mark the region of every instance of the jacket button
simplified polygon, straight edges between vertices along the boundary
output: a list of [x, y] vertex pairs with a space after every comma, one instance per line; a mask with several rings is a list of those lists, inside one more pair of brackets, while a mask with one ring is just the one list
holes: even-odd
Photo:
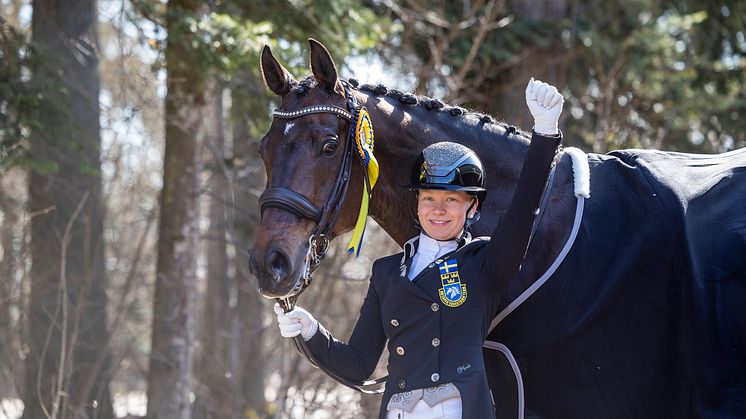
[[396, 351], [398, 355], [403, 356], [405, 352], [404, 348], [400, 346], [396, 348]]
[[392, 319], [390, 323], [395, 327], [398, 327], [399, 325], [399, 321], [396, 319]]
[[431, 309], [433, 312], [437, 312], [439, 309], [439, 304], [435, 303], [432, 303], [431, 305]]
[[432, 339], [432, 346], [434, 347], [438, 347], [440, 344], [440, 339], [436, 337]]
[[431, 376], [431, 380], [432, 382], [436, 382], [438, 381], [440, 377], [438, 373], [433, 373]]
[[400, 389], [404, 389], [406, 385], [406, 381], [404, 379], [400, 379], [399, 382], [399, 387]]

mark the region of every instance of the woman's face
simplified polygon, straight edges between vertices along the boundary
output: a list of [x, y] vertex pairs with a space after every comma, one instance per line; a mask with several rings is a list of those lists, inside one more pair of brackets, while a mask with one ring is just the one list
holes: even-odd
[[[464, 192], [458, 191], [436, 190], [420, 190], [418, 196], [418, 202], [417, 213], [420, 224], [425, 232], [431, 237], [437, 240], [448, 240], [460, 236], [462, 229], [463, 229], [467, 210], [475, 198]], [[475, 202], [469, 216], [473, 216], [477, 206]]]

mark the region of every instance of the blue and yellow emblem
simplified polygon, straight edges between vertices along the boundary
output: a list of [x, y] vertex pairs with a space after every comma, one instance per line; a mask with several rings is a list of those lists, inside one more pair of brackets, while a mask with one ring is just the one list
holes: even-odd
[[442, 286], [439, 290], [440, 299], [442, 303], [449, 307], [458, 307], [467, 299], [467, 289], [466, 284], [461, 283], [456, 259], [451, 259], [438, 264]]

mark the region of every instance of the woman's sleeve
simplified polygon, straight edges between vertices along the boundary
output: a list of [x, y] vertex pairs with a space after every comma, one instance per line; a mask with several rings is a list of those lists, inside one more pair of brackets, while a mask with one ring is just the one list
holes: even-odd
[[532, 140], [525, 158], [512, 200], [507, 210], [500, 219], [492, 234], [490, 242], [486, 245], [484, 263], [484, 270], [492, 286], [498, 294], [502, 293], [508, 283], [518, 272], [526, 252], [534, 218], [548, 177], [550, 167], [561, 139], [561, 134], [554, 136], [545, 136], [533, 133]]
[[374, 285], [373, 279], [371, 279], [367, 294], [363, 302], [358, 319], [348, 343], [336, 339], [326, 330], [320, 326], [318, 332], [306, 343], [317, 360], [334, 373], [342, 377], [355, 381], [363, 381], [369, 378], [375, 369], [384, 348], [386, 338], [381, 321], [379, 298]]

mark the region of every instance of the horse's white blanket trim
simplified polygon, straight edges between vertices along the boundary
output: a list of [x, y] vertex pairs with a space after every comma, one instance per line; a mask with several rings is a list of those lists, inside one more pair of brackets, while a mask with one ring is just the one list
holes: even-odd
[[524, 419], [525, 402], [523, 380], [518, 364], [508, 347], [501, 343], [490, 341], [484, 341], [483, 347], [499, 351], [505, 355], [509, 362], [516, 378], [518, 398], [518, 419]]
[[574, 192], [575, 196], [581, 196], [585, 198], [590, 198], [590, 172], [589, 168], [588, 157], [586, 153], [579, 149], [574, 147], [569, 147], [564, 149], [564, 152], [571, 156], [574, 182]]
[[[563, 248], [558, 256], [546, 272], [525, 291], [498, 314], [493, 320], [489, 329], [488, 334], [506, 317], [520, 305], [524, 302], [550, 278], [563, 261], [573, 244], [577, 235], [582, 218], [585, 198], [581, 195], [577, 195], [577, 200], [574, 224], [569, 237]], [[518, 393], [518, 419], [524, 419], [525, 402], [523, 381], [521, 373], [516, 360], [511, 351], [503, 344], [496, 342], [487, 340], [483, 343], [483, 347], [499, 351], [507, 357], [516, 378], [517, 389]]]
[[585, 198], [578, 195], [577, 200], [574, 224], [566, 243], [555, 260], [545, 273], [537, 280], [517, 298], [501, 311], [493, 320], [490, 326], [488, 333], [492, 331], [498, 324], [521, 304], [524, 302], [550, 278], [561, 264], [574, 243], [579, 229], [582, 218]]

